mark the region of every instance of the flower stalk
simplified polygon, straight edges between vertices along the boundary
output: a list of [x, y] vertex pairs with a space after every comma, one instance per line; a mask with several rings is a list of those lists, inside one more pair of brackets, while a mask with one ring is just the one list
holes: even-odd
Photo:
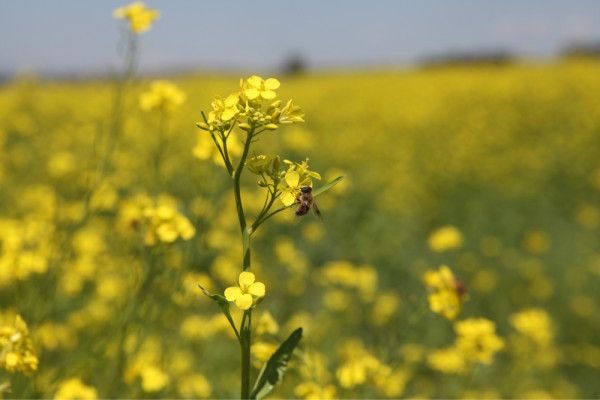
[[[256, 281], [251, 269], [251, 237], [263, 223], [274, 215], [299, 203], [300, 194], [303, 188], [312, 187], [312, 178], [320, 180], [320, 175], [309, 169], [307, 160], [300, 163], [283, 160], [284, 170], [279, 156], [260, 156], [249, 157], [251, 147], [263, 132], [277, 130], [280, 124], [302, 123], [304, 114], [290, 99], [283, 107], [275, 91], [281, 85], [274, 77], [264, 80], [256, 75], [240, 81], [240, 90], [224, 98], [216, 97], [212, 103], [212, 112], [201, 112], [202, 120], [195, 125], [203, 132], [199, 132], [197, 145], [194, 149], [194, 155], [203, 160], [211, 159], [224, 168], [232, 179], [232, 187], [242, 242], [242, 270], [238, 279], [238, 285], [226, 288], [223, 295], [213, 294], [201, 287], [204, 294], [217, 303], [231, 326], [238, 340], [241, 356], [241, 384], [240, 395], [241, 399], [261, 398], [267, 395], [280, 380], [294, 349], [302, 336], [302, 329], [298, 328], [273, 354], [258, 377], [251, 391], [251, 379], [252, 316], [253, 310], [265, 297], [265, 284]], [[263, 206], [252, 222], [248, 220], [241, 193], [241, 178], [245, 168], [259, 177], [258, 185], [266, 190]], [[229, 310], [230, 302], [243, 311], [243, 316], [238, 330]], [[320, 193], [331, 188], [341, 177], [315, 192]], [[275, 205], [278, 198], [283, 204], [278, 209]], [[245, 140], [242, 147], [238, 138], [240, 134]], [[232, 157], [240, 157], [236, 164]]]

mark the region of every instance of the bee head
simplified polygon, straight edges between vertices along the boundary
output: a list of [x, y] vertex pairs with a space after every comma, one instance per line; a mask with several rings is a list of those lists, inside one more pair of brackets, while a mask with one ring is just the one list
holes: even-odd
[[310, 193], [312, 192], [312, 188], [309, 186], [302, 186], [300, 190], [301, 192], [305, 194]]

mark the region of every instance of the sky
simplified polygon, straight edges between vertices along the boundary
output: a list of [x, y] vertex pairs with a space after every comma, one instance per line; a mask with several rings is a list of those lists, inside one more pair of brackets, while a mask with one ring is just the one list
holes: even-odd
[[[141, 70], [148, 72], [175, 69], [218, 69], [222, 68], [266, 70], [276, 68], [292, 55], [301, 55], [311, 68], [358, 68], [367, 66], [411, 64], [425, 57], [453, 51], [508, 50], [524, 57], [546, 57], [554, 55], [566, 43], [583, 40], [600, 40], [600, 0], [416, 0], [412, 1], [394, 0], [295, 0], [237, 0], [146, 0], [146, 5], [161, 10], [161, 19], [141, 37], [142, 47]], [[129, 2], [110, 0], [0, 0], [0, 73], [9, 74], [22, 71], [65, 74], [72, 73], [100, 73], [114, 70], [119, 64], [117, 49], [120, 22], [112, 18], [112, 10]]]

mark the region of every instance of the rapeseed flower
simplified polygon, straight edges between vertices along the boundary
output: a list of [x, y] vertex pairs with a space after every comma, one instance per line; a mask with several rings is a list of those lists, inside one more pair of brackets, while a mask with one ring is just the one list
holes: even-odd
[[164, 80], [158, 80], [153, 82], [152, 82], [149, 90], [141, 94], [139, 99], [140, 107], [143, 111], [158, 110], [168, 113], [170, 113], [185, 102], [186, 96], [176, 85]]
[[492, 321], [482, 318], [473, 318], [461, 321], [455, 323], [454, 327], [457, 334], [456, 346], [467, 360], [486, 364], [490, 364], [494, 355], [504, 347], [504, 342], [495, 332], [495, 325]]
[[545, 310], [537, 308], [532, 308], [521, 311], [510, 316], [510, 323], [518, 332], [530, 338], [535, 342], [542, 346], [546, 346], [551, 344], [553, 340], [553, 330], [551, 318]]
[[239, 286], [234, 286], [226, 288], [224, 292], [225, 297], [229, 302], [234, 302], [239, 309], [244, 310], [248, 310], [255, 304], [265, 296], [265, 287], [264, 283], [255, 281], [255, 275], [251, 272], [245, 271], [240, 274], [238, 280]]
[[454, 320], [460, 312], [462, 306], [464, 294], [464, 290], [461, 284], [455, 277], [449, 267], [443, 265], [436, 271], [427, 271], [423, 277], [424, 282], [430, 291], [428, 298], [429, 306], [432, 311], [441, 315], [450, 320]]
[[461, 247], [463, 243], [463, 235], [457, 227], [451, 225], [447, 225], [437, 229], [429, 236], [428, 240], [428, 244], [431, 250], [438, 252], [443, 252]]
[[78, 399], [93, 400], [98, 398], [98, 394], [96, 389], [92, 386], [85, 385], [80, 378], [70, 378], [63, 381], [59, 384], [58, 389], [54, 397], [55, 400], [71, 400]]
[[273, 100], [277, 95], [275, 91], [280, 87], [280, 82], [274, 78], [269, 78], [265, 80], [259, 76], [253, 75], [250, 77], [240, 81], [240, 86], [241, 92], [246, 99], [251, 101], [254, 100], [260, 101], [265, 100]]
[[18, 315], [12, 321], [0, 322], [0, 367], [12, 373], [19, 372], [27, 374], [36, 370], [38, 365], [38, 359], [31, 340], [26, 322]]
[[113, 13], [114, 18], [121, 19], [127, 19], [129, 23], [131, 31], [134, 33], [142, 33], [149, 30], [154, 20], [159, 19], [160, 13], [154, 9], [147, 8], [143, 2], [138, 1], [129, 5], [115, 9]]
[[460, 374], [465, 372], [468, 364], [461, 351], [456, 346], [451, 346], [444, 349], [436, 349], [429, 353], [427, 357], [427, 362], [431, 368], [432, 368], [446, 374]]
[[255, 329], [257, 335], [269, 334], [270, 335], [276, 335], [279, 330], [279, 326], [269, 311], [264, 311], [259, 317], [257, 325]]
[[294, 390], [295, 395], [306, 400], [328, 400], [337, 398], [337, 391], [335, 386], [330, 384], [322, 385], [315, 382], [310, 381], [308, 382], [304, 382], [296, 386]]
[[288, 160], [284, 160], [284, 163], [288, 165], [288, 169], [284, 176], [284, 181], [286, 186], [282, 189], [280, 199], [285, 206], [290, 206], [295, 203], [301, 192], [300, 191], [303, 186], [312, 186], [312, 178], [320, 180], [321, 178], [320, 174], [309, 169], [308, 160], [298, 163], [292, 162]]

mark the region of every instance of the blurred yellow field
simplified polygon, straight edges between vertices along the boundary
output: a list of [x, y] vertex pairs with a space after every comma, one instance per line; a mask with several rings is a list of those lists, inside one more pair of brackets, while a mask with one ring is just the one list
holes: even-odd
[[[599, 392], [594, 378], [600, 365], [597, 289], [600, 270], [598, 246], [600, 171], [599, 157], [600, 67], [591, 61], [470, 69], [460, 68], [282, 78], [281, 96], [291, 97], [306, 110], [306, 124], [263, 134], [258, 145], [266, 152], [300, 160], [310, 153], [310, 164], [326, 178], [345, 175], [344, 181], [319, 199], [324, 221], [310, 215], [298, 221], [289, 209], [255, 239], [254, 269], [268, 289], [255, 326], [254, 363], [260, 367], [281, 339], [297, 326], [304, 326], [305, 336], [284, 383], [275, 393], [281, 397], [592, 397]], [[122, 127], [115, 141], [112, 163], [102, 165], [111, 115], [111, 84], [107, 82], [45, 83], [28, 77], [5, 85], [0, 92], [2, 145], [1, 291], [5, 322], [18, 313], [25, 319], [40, 364], [32, 375], [6, 375], [15, 397], [48, 397], [72, 382], [93, 386], [98, 396], [229, 397], [237, 395], [237, 354], [226, 319], [201, 293], [197, 283], [219, 292], [237, 280], [241, 253], [235, 210], [224, 167], [192, 155], [201, 131], [193, 126], [214, 95], [235, 90], [237, 77], [205, 77], [173, 78], [187, 101], [166, 117], [139, 108], [138, 95], [148, 90], [149, 81], [136, 81], [125, 95]], [[423, 274], [447, 264], [466, 286], [466, 300], [455, 321], [483, 318], [493, 323], [501, 344], [493, 357], [470, 363], [451, 351], [456, 337], [452, 322], [429, 311]], [[170, 204], [193, 224], [193, 237], [150, 247], [131, 225], [136, 204]], [[263, 198], [251, 175], [244, 176], [244, 200], [258, 212]], [[121, 343], [126, 350], [121, 370], [123, 382], [115, 374], [115, 358]], [[155, 279], [139, 291], [144, 268], [155, 268]]]
[[[597, 293], [600, 286], [600, 65], [597, 60], [576, 59], [551, 62], [300, 74], [264, 79], [249, 74], [181, 75], [153, 80], [126, 73], [112, 79], [53, 82], [26, 75], [0, 86], [0, 398], [234, 398], [240, 394], [240, 353], [237, 342], [248, 325], [251, 384], [277, 348], [296, 328], [303, 327], [301, 342], [293, 353], [283, 381], [274, 388], [271, 398], [597, 398], [600, 394], [600, 306]], [[311, 185], [323, 219], [310, 212], [313, 199], [306, 203], [307, 216], [294, 215]], [[202, 289], [223, 301], [239, 333]], [[241, 236], [239, 204], [243, 201], [251, 232]], [[239, 199], [232, 191], [240, 158], [241, 188]], [[130, 26], [141, 31], [154, 17], [146, 16]], [[273, 193], [273, 219], [267, 211], [270, 189]], [[230, 166], [218, 151], [229, 149]], [[341, 175], [343, 179], [333, 187], [325, 185]]]

